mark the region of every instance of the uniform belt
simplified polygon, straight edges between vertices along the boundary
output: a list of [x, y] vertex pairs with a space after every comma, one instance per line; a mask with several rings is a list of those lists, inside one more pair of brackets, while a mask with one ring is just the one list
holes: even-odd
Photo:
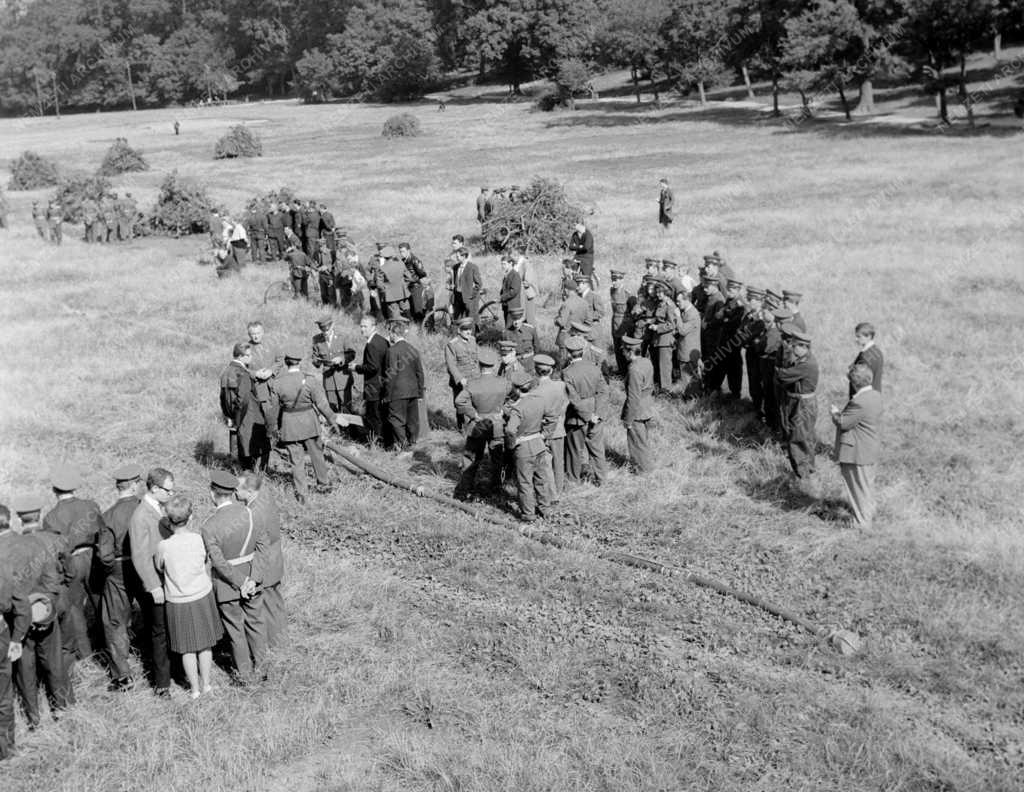
[[72, 551], [72, 555], [77, 555], [84, 552], [93, 550], [92, 546], [85, 545], [77, 547]]
[[113, 559], [115, 562], [122, 562], [131, 560], [131, 555], [121, 555], [117, 556]]
[[249, 553], [249, 554], [232, 559], [228, 559], [227, 563], [233, 566], [238, 566], [252, 561], [254, 557], [254, 553]]
[[543, 439], [543, 435], [541, 433], [537, 432], [517, 438], [515, 445], [517, 447], [522, 444], [536, 439]]
[[808, 399], [815, 398], [817, 394], [815, 393], [804, 394], [800, 393], [789, 393], [788, 395], [793, 398], [804, 399]]
[[306, 407], [300, 407], [296, 408], [290, 407], [282, 407], [282, 412], [287, 413], [299, 413], [313, 411], [313, 406], [308, 406]]

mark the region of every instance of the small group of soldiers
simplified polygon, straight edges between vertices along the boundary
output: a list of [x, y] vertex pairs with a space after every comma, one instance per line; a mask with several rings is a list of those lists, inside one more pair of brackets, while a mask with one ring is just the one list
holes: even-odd
[[119, 198], [117, 193], [103, 195], [99, 200], [88, 198], [82, 202], [82, 212], [85, 242], [108, 243], [116, 241], [130, 241], [134, 236], [134, 227], [139, 216], [138, 205], [130, 192], [126, 192], [123, 198]]
[[[38, 494], [18, 495], [9, 507], [0, 504], [0, 694], [0, 759], [8, 758], [14, 751], [14, 712], [12, 684], [30, 729], [41, 727], [39, 692], [42, 687], [54, 719], [75, 703], [74, 664], [93, 658], [106, 664], [114, 691], [134, 688], [132, 633], [156, 695], [170, 697], [173, 654], [181, 657], [194, 698], [211, 691], [208, 679], [200, 688], [189, 640], [203, 625], [190, 625], [191, 599], [181, 588], [187, 583], [172, 570], [172, 550], [164, 540], [181, 531], [201, 535], [199, 569], [209, 562], [212, 590], [220, 623], [214, 635], [226, 634], [236, 682], [245, 686], [262, 677], [267, 649], [280, 642], [286, 621], [279, 587], [283, 574], [280, 516], [259, 475], [232, 476], [220, 470], [211, 475], [210, 496], [215, 508], [201, 526], [191, 526], [192, 502], [176, 493], [173, 474], [157, 467], [144, 476], [142, 468], [129, 463], [111, 474], [117, 498], [104, 512], [95, 501], [77, 495], [84, 484], [79, 470], [63, 464], [51, 471], [50, 482], [55, 501], [49, 509]], [[142, 628], [133, 630], [133, 604], [141, 610]]]
[[58, 245], [62, 244], [63, 206], [55, 199], [50, 201], [44, 210], [37, 201], [33, 201], [31, 211], [33, 222], [40, 238], [47, 242]]
[[513, 185], [509, 187], [499, 187], [492, 189], [487, 186], [482, 186], [476, 200], [476, 212], [478, 222], [482, 225], [488, 220], [498, 203], [505, 201], [512, 203], [518, 203], [522, 197], [522, 188], [518, 185]]

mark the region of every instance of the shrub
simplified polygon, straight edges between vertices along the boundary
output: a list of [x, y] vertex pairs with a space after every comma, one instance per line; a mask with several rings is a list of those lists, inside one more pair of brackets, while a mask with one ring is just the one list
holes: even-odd
[[385, 121], [382, 131], [382, 136], [387, 138], [402, 137], [413, 137], [421, 134], [421, 127], [418, 118], [409, 113], [403, 113], [392, 116]]
[[208, 219], [215, 206], [207, 195], [205, 187], [192, 180], [179, 177], [175, 170], [163, 180], [150, 222], [155, 233], [179, 235], [206, 232], [209, 228]]
[[149, 166], [140, 151], [131, 147], [125, 138], [117, 138], [108, 150], [98, 171], [99, 176], [114, 176], [127, 172], [135, 172], [148, 170]]
[[56, 163], [33, 152], [27, 151], [11, 164], [12, 176], [7, 188], [11, 190], [32, 190], [55, 186], [59, 180], [59, 169]]
[[527, 189], [508, 194], [515, 196], [513, 201], [499, 193], [493, 201], [491, 213], [483, 224], [482, 232], [483, 242], [493, 250], [520, 248], [532, 253], [552, 253], [563, 249], [573, 225], [584, 216], [583, 210], [569, 201], [562, 185], [551, 179], [535, 177]]
[[214, 153], [215, 159], [242, 157], [251, 157], [262, 156], [262, 144], [257, 135], [244, 125], [235, 125], [216, 144]]
[[104, 196], [112, 195], [110, 182], [104, 177], [100, 175], [94, 175], [82, 172], [71, 172], [61, 177], [54, 197], [61, 205], [64, 220], [77, 223], [82, 221], [83, 217], [83, 202], [90, 198], [98, 203]]
[[540, 110], [544, 112], [552, 112], [560, 103], [560, 98], [557, 89], [553, 88], [549, 88], [538, 94], [534, 105]]

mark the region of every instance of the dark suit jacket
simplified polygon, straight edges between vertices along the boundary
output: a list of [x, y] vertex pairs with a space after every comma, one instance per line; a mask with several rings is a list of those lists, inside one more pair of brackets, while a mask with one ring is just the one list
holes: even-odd
[[422, 397], [424, 393], [425, 381], [423, 365], [418, 351], [402, 338], [388, 347], [385, 357], [382, 386], [382, 398], [387, 401]]
[[[871, 370], [873, 374], [872, 387], [874, 391], [882, 392], [882, 379], [884, 360], [881, 350], [877, 346], [873, 345], [858, 353], [858, 354], [852, 365], [862, 364], [867, 365]], [[852, 399], [854, 393], [852, 383], [850, 387], [849, 395]]]
[[880, 428], [883, 410], [881, 394], [870, 388], [851, 398], [841, 413], [832, 418], [837, 428], [835, 450], [837, 462], [860, 465], [873, 465], [878, 463], [880, 456]]
[[356, 372], [363, 376], [363, 401], [377, 401], [381, 400], [382, 376], [385, 366], [385, 358], [389, 343], [381, 334], [374, 334], [364, 348], [363, 355], [363, 362], [356, 367]]
[[455, 288], [465, 302], [469, 302], [478, 296], [482, 290], [483, 284], [479, 269], [476, 263], [469, 259], [461, 264], [457, 271]]
[[572, 235], [569, 247], [574, 253], [576, 258], [580, 263], [582, 271], [587, 274], [591, 273], [593, 269], [594, 255], [594, 242], [592, 234], [590, 230], [586, 229], [582, 235], [575, 232]]
[[507, 311], [523, 308], [522, 291], [522, 280], [520, 274], [513, 269], [508, 273], [503, 276], [502, 286], [499, 298], [503, 308]]

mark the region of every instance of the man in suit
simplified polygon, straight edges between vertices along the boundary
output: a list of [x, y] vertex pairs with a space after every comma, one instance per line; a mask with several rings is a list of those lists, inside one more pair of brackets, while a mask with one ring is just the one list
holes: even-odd
[[659, 182], [660, 193], [658, 202], [659, 204], [659, 222], [664, 232], [668, 231], [674, 219], [674, 196], [669, 186], [668, 179], [663, 177]]
[[376, 319], [371, 315], [364, 315], [360, 321], [360, 330], [366, 342], [363, 351], [363, 360], [355, 368], [356, 373], [363, 377], [363, 389], [364, 427], [371, 443], [376, 439], [386, 443], [387, 431], [386, 409], [382, 397], [382, 378], [389, 341], [385, 336], [378, 331]]
[[58, 503], [44, 516], [42, 529], [61, 535], [66, 543], [69, 573], [67, 609], [61, 623], [65, 665], [69, 673], [76, 659], [84, 659], [92, 654], [89, 622], [95, 615], [95, 601], [90, 583], [93, 559], [100, 532], [103, 528], [102, 512], [94, 501], [77, 497], [75, 493], [83, 483], [79, 471], [70, 465], [58, 465], [51, 473], [51, 484]]
[[267, 425], [272, 441], [279, 440], [291, 463], [295, 497], [300, 504], [305, 503], [308, 492], [305, 464], [307, 454], [312, 463], [319, 491], [327, 491], [330, 485], [329, 475], [320, 442], [320, 423], [317, 416], [322, 415], [328, 422], [343, 425], [343, 419], [331, 409], [321, 383], [303, 372], [300, 366], [302, 354], [297, 348], [285, 351], [284, 360], [286, 369], [272, 381]]
[[134, 683], [129, 664], [130, 648], [128, 632], [132, 617], [132, 601], [141, 599], [141, 585], [131, 563], [129, 530], [132, 516], [139, 504], [138, 490], [141, 482], [142, 468], [130, 463], [113, 472], [118, 500], [103, 513], [104, 528], [100, 534], [97, 554], [105, 574], [102, 598], [102, 623], [113, 680], [112, 685], [115, 690], [128, 690]]
[[679, 384], [684, 395], [692, 395], [700, 383], [699, 378], [701, 351], [701, 316], [691, 301], [690, 292], [684, 290], [676, 294], [675, 362], [679, 370]]
[[506, 328], [511, 327], [511, 317], [510, 312], [514, 309], [523, 309], [522, 278], [516, 270], [512, 256], [502, 256], [503, 277], [499, 296]]
[[863, 528], [871, 528], [876, 508], [874, 485], [874, 474], [880, 455], [880, 433], [883, 410], [881, 394], [872, 387], [874, 373], [868, 364], [858, 363], [852, 366], [847, 376], [853, 393], [845, 407], [841, 409], [835, 405], [830, 406], [831, 418], [836, 427], [835, 456], [845, 483], [856, 522]]
[[128, 540], [133, 570], [140, 582], [140, 597], [146, 634], [149, 644], [153, 687], [157, 697], [169, 697], [171, 680], [169, 647], [166, 625], [165, 598], [162, 580], [155, 567], [153, 559], [158, 543], [172, 534], [163, 520], [165, 516], [164, 505], [174, 493], [174, 477], [164, 468], [153, 468], [147, 475], [146, 490], [130, 519]]
[[280, 513], [269, 488], [262, 488], [263, 476], [252, 472], [239, 475], [236, 496], [251, 512], [254, 522], [254, 531], [264, 533], [266, 538], [265, 564], [259, 574], [264, 610], [263, 614], [266, 630], [268, 648], [273, 648], [280, 643], [287, 621], [286, 609], [280, 587], [284, 572], [284, 563], [282, 549], [282, 527]]
[[389, 322], [388, 330], [391, 342], [385, 354], [384, 368], [382, 380], [382, 397], [388, 404], [388, 416], [394, 445], [403, 452], [420, 437], [419, 401], [425, 393], [425, 374], [420, 354], [405, 338], [409, 320], [398, 318]]
[[349, 412], [351, 407], [352, 387], [352, 376], [349, 372], [349, 364], [355, 353], [348, 349], [340, 337], [335, 333], [333, 317], [327, 316], [316, 322], [320, 332], [313, 337], [311, 358], [313, 366], [321, 371], [323, 384], [328, 403], [334, 412]]
[[567, 435], [566, 476], [571, 483], [579, 483], [582, 479], [584, 467], [588, 466], [596, 484], [601, 487], [606, 477], [606, 465], [602, 418], [608, 404], [608, 385], [599, 367], [583, 358], [587, 342], [581, 337], [574, 336], [566, 341], [571, 363], [560, 373], [566, 386], [569, 402], [565, 423]]
[[289, 272], [293, 293], [293, 298], [297, 299], [301, 296], [308, 299], [309, 295], [308, 280], [313, 267], [307, 255], [293, 245], [289, 245], [286, 250], [284, 258], [289, 268]]
[[232, 350], [232, 359], [220, 375], [220, 404], [222, 415], [229, 432], [229, 454], [232, 459], [241, 459], [239, 452], [238, 435], [239, 416], [245, 395], [244, 388], [250, 384], [248, 369], [251, 359], [251, 352], [248, 343], [236, 343]]
[[[860, 350], [851, 367], [860, 364], [867, 365], [872, 373], [872, 380], [871, 387], [881, 394], [884, 359], [882, 352], [875, 344], [876, 329], [872, 323], [863, 322], [856, 325], [855, 330], [855, 338]], [[853, 386], [851, 382], [849, 395], [852, 399], [854, 393]]]
[[490, 212], [490, 201], [488, 187], [482, 186], [476, 200], [476, 209], [478, 222], [482, 225], [487, 218]]
[[[456, 320], [457, 334], [446, 343], [444, 351], [445, 363], [449, 376], [449, 384], [452, 390], [453, 404], [467, 383], [479, 376], [478, 359], [478, 347], [474, 332], [474, 320], [467, 316]], [[461, 430], [463, 423], [463, 416], [456, 410], [457, 427]]]
[[325, 203], [320, 203], [319, 208], [320, 221], [319, 230], [319, 234], [330, 255], [331, 264], [337, 264], [337, 240], [335, 232], [337, 222]]
[[653, 406], [654, 373], [652, 363], [641, 354], [641, 339], [628, 336], [623, 338], [623, 346], [627, 359], [628, 367], [626, 379], [626, 392], [621, 414], [621, 420], [626, 430], [628, 454], [636, 473], [642, 475], [651, 472], [653, 468], [648, 436], [648, 425], [654, 415]]
[[810, 349], [811, 337], [791, 323], [782, 327], [783, 337], [789, 339], [790, 358], [776, 369], [775, 377], [780, 387], [784, 400], [785, 442], [789, 459], [794, 475], [799, 479], [805, 479], [815, 472], [816, 425], [817, 413], [816, 392], [819, 376], [819, 367]]
[[478, 321], [480, 295], [483, 288], [483, 283], [479, 268], [470, 257], [469, 251], [465, 248], [460, 248], [456, 253], [458, 265], [455, 271], [453, 318], [457, 319], [465, 317], [471, 317], [475, 329]]
[[[215, 509], [200, 529], [210, 562], [215, 598], [232, 654], [237, 682], [244, 685], [259, 677], [266, 657], [267, 638], [262, 595], [259, 587], [266, 564], [267, 538], [264, 525], [256, 520], [248, 508], [236, 500], [237, 478], [226, 471], [215, 470], [210, 473], [210, 493]], [[179, 496], [167, 504], [168, 516], [174, 519], [179, 500], [191, 507], [187, 500]]]
[[0, 762], [14, 756], [15, 740], [15, 723], [12, 684], [12, 663], [18, 661], [22, 655], [24, 639], [31, 624], [31, 607], [22, 587], [16, 583], [20, 571], [8, 557], [0, 557], [0, 622], [6, 622], [0, 632]]
[[593, 235], [582, 220], [576, 224], [569, 243], [569, 250], [573, 252], [576, 260], [579, 264], [580, 272], [592, 282], [596, 282], [594, 275], [594, 242]]
[[497, 376], [498, 355], [492, 348], [483, 348], [479, 354], [480, 376], [468, 382], [455, 399], [456, 412], [462, 419], [465, 430], [465, 440], [462, 475], [455, 489], [455, 498], [469, 497], [474, 491], [477, 472], [485, 454], [490, 456], [491, 490], [497, 490], [501, 483], [500, 476], [503, 465], [503, 431], [504, 427], [502, 411], [511, 389], [508, 379]]

